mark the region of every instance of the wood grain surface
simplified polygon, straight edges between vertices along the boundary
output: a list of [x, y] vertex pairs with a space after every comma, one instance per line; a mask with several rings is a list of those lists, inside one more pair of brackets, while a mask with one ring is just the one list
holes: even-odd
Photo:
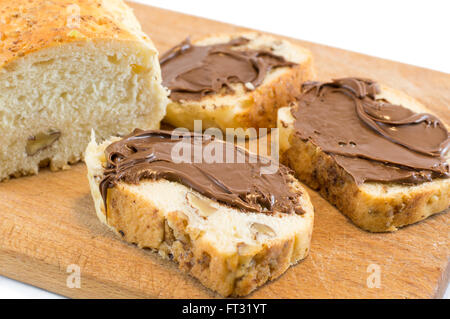
[[[89, 191], [84, 164], [77, 164], [69, 170], [54, 173], [44, 170], [38, 175], [11, 180], [0, 184], [0, 274], [70, 297], [103, 298], [115, 297], [178, 298], [205, 298], [220, 297], [204, 287], [195, 279], [178, 271], [174, 263], [163, 260], [150, 250], [142, 250], [123, 242], [97, 220]], [[450, 214], [442, 213], [417, 224], [403, 228], [395, 233], [373, 234], [360, 230], [316, 193], [309, 190], [316, 211], [311, 253], [304, 261], [291, 268], [278, 279], [265, 285], [248, 297], [253, 298], [426, 298], [441, 297], [448, 283], [450, 247]], [[310, 49], [314, 55], [319, 78], [325, 80], [333, 77], [352, 76], [371, 77], [406, 92], [424, 103], [445, 121], [450, 124], [450, 75], [303, 41], [293, 40]], [[209, 33], [242, 31], [242, 28], [133, 3], [137, 17], [160, 51], [164, 51], [190, 35], [194, 37]], [[81, 270], [81, 288], [68, 288], [66, 284], [68, 276], [67, 267], [72, 264], [79, 265]], [[370, 266], [380, 269], [380, 288], [369, 288], [367, 284]]]

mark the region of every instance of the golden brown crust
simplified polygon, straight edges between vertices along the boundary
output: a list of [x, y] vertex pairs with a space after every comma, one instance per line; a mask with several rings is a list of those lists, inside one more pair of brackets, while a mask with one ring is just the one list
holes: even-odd
[[403, 226], [415, 223], [437, 213], [441, 212], [450, 206], [450, 180], [439, 180], [416, 187], [415, 186], [407, 187], [402, 191], [395, 192], [389, 191], [389, 185], [377, 184], [380, 193], [369, 192], [364, 185], [360, 187], [354, 182], [353, 178], [334, 161], [331, 156], [323, 152], [309, 141], [305, 142], [291, 135], [289, 140], [291, 147], [282, 154], [282, 162], [294, 169], [299, 179], [317, 191], [360, 227], [371, 232], [381, 232], [394, 231]]
[[288, 105], [296, 99], [301, 93], [301, 83], [314, 79], [315, 76], [312, 59], [312, 55], [309, 55], [307, 60], [297, 66], [293, 67], [287, 72], [273, 81], [266, 85], [261, 86], [254, 91], [249, 93], [249, 99], [252, 103], [247, 112], [242, 114], [240, 121], [243, 127], [268, 128], [276, 127], [277, 115], [278, 108]]
[[255, 252], [246, 252], [244, 248], [242, 254], [236, 253], [227, 255], [222, 253], [206, 241], [198, 240], [186, 230], [188, 223], [186, 216], [183, 212], [175, 211], [164, 214], [148, 200], [137, 195], [120, 184], [108, 191], [108, 210], [107, 223], [114, 230], [126, 241], [137, 245], [142, 248], [149, 248], [157, 250], [161, 256], [177, 261], [181, 270], [195, 277], [205, 286], [224, 296], [245, 296], [264, 283], [281, 275], [293, 263], [304, 258], [308, 253], [308, 247], [296, 247], [294, 238], [276, 241], [270, 246], [264, 245], [262, 250]]
[[120, 0], [103, 1], [99, 0], [67, 0], [49, 1], [45, 0], [25, 1], [0, 0], [0, 68], [15, 60], [28, 54], [43, 49], [58, 46], [67, 43], [106, 39], [144, 41], [154, 48], [150, 39], [141, 32], [137, 21], [129, 8]]

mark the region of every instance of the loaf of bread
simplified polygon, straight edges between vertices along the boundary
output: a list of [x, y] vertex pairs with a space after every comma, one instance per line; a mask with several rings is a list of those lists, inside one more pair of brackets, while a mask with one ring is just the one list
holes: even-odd
[[89, 141], [91, 129], [99, 136], [106, 138], [113, 134], [125, 134], [135, 127], [157, 128], [165, 113], [168, 92], [162, 87], [158, 53], [151, 41], [142, 31], [130, 8], [120, 0], [67, 0], [49, 1], [45, 0], [23, 1], [0, 0], [0, 137], [0, 181], [9, 177], [37, 173], [40, 166], [50, 166], [52, 170], [60, 169], [80, 160]]
[[[449, 141], [448, 134], [445, 124], [432, 115], [422, 104], [401, 92], [370, 80], [351, 78], [346, 78], [327, 83], [308, 83], [304, 85], [304, 93], [297, 103], [289, 107], [280, 108], [278, 114], [278, 125], [280, 132], [280, 147], [282, 161], [294, 170], [297, 177], [322, 195], [361, 228], [374, 232], [395, 231], [400, 227], [420, 221], [435, 213], [441, 212], [450, 206], [450, 181], [448, 167], [450, 162], [448, 153]], [[365, 123], [357, 123], [365, 116]], [[298, 112], [299, 108], [304, 108], [303, 112]], [[356, 117], [354, 112], [361, 113]]]
[[[124, 240], [143, 248], [151, 248], [163, 257], [172, 259], [178, 263], [180, 269], [196, 278], [205, 286], [224, 296], [241, 296], [246, 295], [269, 280], [276, 278], [308, 254], [313, 223], [313, 208], [307, 192], [283, 165], [278, 170], [285, 173], [267, 179], [284, 176], [280, 186], [268, 181], [260, 194], [261, 188], [254, 186], [247, 188], [246, 182], [255, 183], [265, 178], [249, 178], [258, 172], [252, 170], [233, 173], [243, 168], [232, 169], [234, 164], [200, 164], [173, 164], [170, 158], [170, 148], [165, 140], [168, 131], [135, 131], [130, 137], [110, 139], [98, 145], [93, 137], [86, 151], [86, 161], [90, 186], [98, 218]], [[295, 209], [289, 213], [281, 212], [278, 194], [288, 192], [287, 204], [295, 204]], [[271, 211], [251, 211], [248, 207], [257, 207], [261, 204], [276, 207]], [[151, 146], [144, 144], [154, 134], [158, 135]], [[244, 189], [238, 198], [234, 196], [235, 187]], [[246, 200], [247, 208], [237, 207]], [[274, 187], [272, 195], [263, 193]], [[196, 187], [202, 183], [214, 185]], [[227, 189], [224, 193], [219, 192], [220, 187]]]
[[[256, 33], [240, 33], [236, 34], [223, 34], [211, 36], [192, 42], [186, 40], [160, 57], [163, 79], [163, 84], [171, 90], [170, 101], [164, 121], [176, 127], [183, 127], [194, 130], [193, 120], [202, 120], [203, 129], [217, 127], [224, 131], [228, 128], [268, 128], [276, 126], [277, 109], [288, 104], [300, 93], [300, 85], [303, 81], [310, 80], [314, 77], [313, 59], [311, 53], [306, 49], [284, 40]], [[236, 57], [233, 52], [239, 53]]]

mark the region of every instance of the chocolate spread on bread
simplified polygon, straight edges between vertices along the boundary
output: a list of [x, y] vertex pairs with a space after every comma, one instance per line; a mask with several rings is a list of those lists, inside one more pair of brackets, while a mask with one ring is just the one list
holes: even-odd
[[252, 84], [255, 88], [261, 84], [270, 70], [280, 67], [289, 67], [296, 64], [287, 61], [281, 56], [276, 55], [267, 50], [235, 49], [246, 44], [251, 40], [241, 37], [225, 43], [201, 46], [195, 46], [187, 39], [164, 54], [160, 60], [163, 81], [163, 85], [171, 90], [170, 98], [175, 101], [186, 100], [199, 100], [206, 95], [219, 93], [224, 87], [227, 93], [233, 93], [232, 83]]
[[304, 141], [309, 141], [334, 158], [338, 165], [351, 175], [358, 185], [367, 181], [380, 182], [392, 182], [404, 184], [417, 184], [439, 178], [449, 178], [449, 166], [444, 158], [450, 147], [449, 134], [443, 122], [433, 115], [426, 113], [416, 113], [400, 105], [394, 105], [385, 100], [376, 98], [380, 87], [372, 80], [355, 78], [341, 78], [328, 83], [308, 82], [303, 85], [303, 94], [298, 100], [298, 105], [291, 110], [295, 120], [295, 134]]
[[[212, 136], [193, 133], [176, 134], [172, 131], [156, 130], [145, 131], [137, 129], [134, 132], [120, 140], [109, 145], [105, 151], [107, 163], [100, 186], [100, 190], [106, 206], [107, 190], [120, 181], [137, 185], [143, 179], [157, 180], [164, 179], [182, 184], [209, 198], [238, 209], [250, 212], [262, 212], [268, 214], [275, 212], [290, 214], [295, 213], [300, 214], [304, 213], [298, 201], [298, 195], [291, 191], [292, 179], [289, 168], [279, 164], [279, 168], [274, 174], [261, 174], [261, 168], [270, 164], [270, 159], [253, 154], [238, 146], [216, 139]], [[209, 158], [202, 154], [213, 154]], [[182, 153], [183, 158], [176, 156]]]

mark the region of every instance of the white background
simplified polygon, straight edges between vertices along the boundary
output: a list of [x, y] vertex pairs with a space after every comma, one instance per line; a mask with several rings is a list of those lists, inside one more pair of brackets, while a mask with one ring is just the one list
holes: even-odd
[[[137, 0], [136, 2], [146, 3], [155, 6], [265, 31], [354, 51], [450, 73], [450, 0], [408, 1], [404, 0], [350, 1], [343, 0], [327, 1], [310, 0], [306, 1], [282, 0], [246, 0]], [[0, 298], [56, 298], [59, 296], [0, 276]], [[448, 288], [446, 298], [450, 297]]]

